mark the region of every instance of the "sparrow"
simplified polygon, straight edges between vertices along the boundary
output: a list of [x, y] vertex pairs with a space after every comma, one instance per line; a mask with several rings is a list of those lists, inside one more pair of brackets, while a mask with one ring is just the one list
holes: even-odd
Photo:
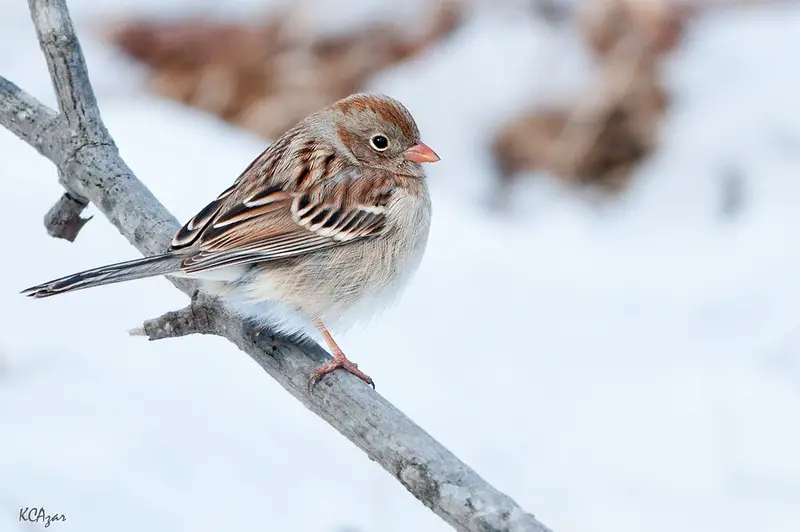
[[431, 203], [423, 163], [435, 163], [441, 158], [421, 140], [418, 127], [407, 107], [387, 95], [359, 93], [342, 99], [306, 117], [272, 143], [226, 189], [178, 230], [165, 253], [79, 272], [26, 289], [21, 293], [37, 299], [97, 286], [162, 275], [198, 279], [203, 290], [220, 298], [243, 317], [255, 320], [260, 327], [290, 334], [319, 332], [329, 347], [334, 360], [317, 368], [308, 380], [309, 391], [324, 375], [342, 368], [374, 387], [374, 381], [347, 358], [332, 336], [328, 328], [343, 329], [365, 320], [396, 301], [421, 262], [427, 244], [431, 218]]

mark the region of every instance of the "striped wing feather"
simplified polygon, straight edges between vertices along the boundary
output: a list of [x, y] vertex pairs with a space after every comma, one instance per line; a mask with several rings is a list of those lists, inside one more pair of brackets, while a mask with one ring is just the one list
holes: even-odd
[[[306, 151], [317, 154], [317, 160], [305, 157], [298, 169], [281, 172], [277, 175], [264, 174], [276, 168], [266, 156], [282, 156], [282, 152], [269, 150], [252, 164], [234, 184], [184, 225], [175, 235], [171, 249], [185, 251], [182, 269], [190, 274], [224, 266], [282, 259], [345, 244], [379, 234], [385, 226], [386, 205], [391, 193], [392, 176], [379, 174], [369, 177], [354, 168], [344, 168], [326, 178], [318, 173], [330, 171], [331, 152], [323, 149]], [[326, 164], [319, 164], [320, 157]]]

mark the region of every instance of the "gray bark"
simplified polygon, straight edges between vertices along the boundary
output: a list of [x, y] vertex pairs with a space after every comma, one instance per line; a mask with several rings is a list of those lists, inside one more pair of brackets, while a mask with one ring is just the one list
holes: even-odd
[[[314, 342], [292, 340], [269, 334], [257, 334], [254, 327], [214, 300], [197, 295], [186, 308], [149, 321], [134, 332], [155, 339], [199, 333], [223, 336], [249, 355], [287, 391], [375, 460], [424, 504], [457, 530], [479, 532], [495, 531], [544, 532], [549, 530], [507, 496], [496, 489], [362, 381], [342, 371], [328, 376], [308, 394], [305, 382], [316, 367], [331, 357]], [[102, 122], [80, 47], [64, 0], [29, 0], [32, 16], [58, 99], [60, 113], [54, 112], [4, 78], [0, 77], [0, 123], [55, 164], [66, 192], [79, 203], [85, 199], [93, 203], [138, 250], [146, 255], [164, 252], [180, 224], [129, 170]], [[169, 278], [173, 284], [189, 296], [197, 294], [197, 286], [190, 280]], [[72, 209], [74, 216], [80, 215], [76, 205], [57, 209]]]
[[88, 200], [81, 198], [76, 198], [66, 191], [52, 208], [45, 214], [44, 223], [49, 235], [57, 238], [61, 238], [73, 242], [81, 229], [92, 217], [84, 218], [80, 215], [88, 205]]

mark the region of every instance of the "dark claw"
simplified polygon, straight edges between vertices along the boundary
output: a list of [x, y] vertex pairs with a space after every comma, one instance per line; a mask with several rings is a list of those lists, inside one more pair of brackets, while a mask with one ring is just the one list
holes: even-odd
[[258, 327], [255, 327], [251, 329], [250, 336], [251, 343], [256, 344], [257, 342], [258, 337], [263, 333], [262, 329]]
[[312, 395], [312, 391], [314, 387], [319, 381], [321, 378], [321, 376], [319, 376], [315, 373], [308, 379], [307, 384], [307, 391], [309, 395]]

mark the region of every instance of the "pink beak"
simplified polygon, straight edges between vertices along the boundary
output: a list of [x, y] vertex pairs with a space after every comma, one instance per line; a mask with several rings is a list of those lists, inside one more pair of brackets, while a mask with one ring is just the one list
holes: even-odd
[[430, 148], [425, 144], [421, 142], [417, 142], [415, 145], [409, 148], [404, 152], [404, 156], [407, 160], [419, 163], [434, 163], [440, 161], [440, 157]]

